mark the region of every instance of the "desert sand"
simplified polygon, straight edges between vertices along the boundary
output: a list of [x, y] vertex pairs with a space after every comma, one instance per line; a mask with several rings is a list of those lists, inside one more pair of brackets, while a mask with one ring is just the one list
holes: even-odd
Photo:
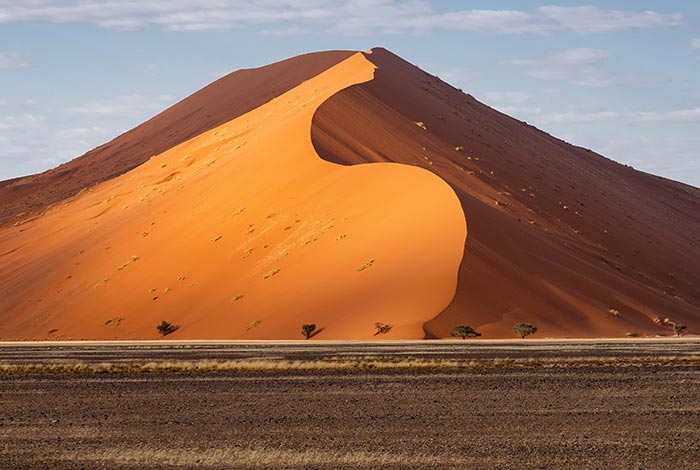
[[172, 338], [297, 338], [301, 323], [316, 323], [321, 338], [369, 338], [375, 333], [374, 322], [384, 322], [394, 327], [387, 337], [423, 338], [423, 324], [444, 310], [453, 298], [466, 234], [465, 217], [454, 191], [440, 178], [427, 171], [405, 165], [384, 163], [346, 167], [320, 160], [310, 141], [310, 125], [317, 106], [340, 89], [373, 78], [374, 66], [359, 52], [333, 67], [250, 112], [183, 143], [120, 176], [99, 185], [29, 221], [0, 231], [0, 294], [6, 307], [0, 322], [0, 338], [156, 338], [156, 325], [163, 319], [181, 326]]
[[0, 339], [154, 339], [155, 325], [163, 319], [181, 326], [172, 339], [299, 339], [301, 323], [315, 323], [319, 329], [316, 340], [373, 338], [375, 321], [394, 325], [387, 338], [445, 338], [454, 324], [470, 324], [486, 338], [510, 338], [516, 321], [534, 322], [543, 337], [622, 337], [627, 334], [672, 335], [670, 326], [655, 324], [656, 317], [686, 324], [693, 334], [700, 330], [700, 189], [641, 172], [567, 143], [494, 110], [382, 48], [362, 53], [335, 51], [300, 56], [265, 67], [233, 72], [131, 131], [77, 159], [45, 173], [0, 183]]
[[458, 195], [470, 227], [460, 271], [458, 291], [450, 307], [426, 325], [427, 337], [445, 337], [456, 324], [469, 324], [487, 337], [510, 337], [514, 323], [524, 320], [536, 324], [544, 336], [599, 337], [672, 333], [669, 328], [653, 324], [657, 316], [686, 324], [691, 331], [700, 331], [700, 189], [646, 174], [555, 138], [527, 124], [511, 118], [487, 106], [380, 47], [367, 57], [377, 68], [374, 80], [348, 88], [325, 101], [315, 116], [312, 131], [313, 142], [322, 158], [348, 166], [368, 162], [394, 161], [430, 170], [448, 182]]

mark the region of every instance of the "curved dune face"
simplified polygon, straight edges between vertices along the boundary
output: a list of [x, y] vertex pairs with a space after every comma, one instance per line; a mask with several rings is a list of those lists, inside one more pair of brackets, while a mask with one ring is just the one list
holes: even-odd
[[320, 160], [310, 140], [310, 126], [315, 111], [322, 102], [342, 88], [373, 79], [374, 67], [360, 52], [253, 111], [166, 151], [131, 171], [98, 186], [22, 225], [0, 230], [0, 294], [4, 307], [0, 315], [0, 338], [156, 338], [156, 324], [165, 319], [181, 327], [172, 338], [300, 338], [301, 323], [316, 323], [320, 338], [372, 338], [376, 321], [395, 326], [386, 337], [423, 338], [423, 325], [449, 305], [454, 295], [466, 236], [465, 216], [454, 192], [441, 178], [422, 169], [390, 162], [345, 167]]
[[424, 326], [429, 337], [447, 337], [453, 325], [469, 324], [488, 338], [514, 336], [512, 328], [520, 320], [537, 324], [539, 337], [590, 337], [623, 336], [628, 332], [642, 334], [673, 334], [668, 326], [654, 324], [654, 317], [666, 318], [686, 324], [691, 332], [700, 330], [700, 190], [640, 172], [564, 142], [490, 108], [387, 51], [378, 48], [366, 58], [378, 66], [373, 80], [345, 89], [324, 102], [313, 117], [312, 138], [320, 157], [344, 165], [390, 161], [419, 167], [436, 174], [453, 187], [469, 220], [469, 237], [460, 271], [457, 292], [451, 305]]

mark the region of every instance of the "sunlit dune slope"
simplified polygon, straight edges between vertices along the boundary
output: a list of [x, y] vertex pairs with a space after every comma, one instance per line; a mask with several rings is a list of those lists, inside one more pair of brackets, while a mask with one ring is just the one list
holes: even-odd
[[42, 173], [0, 182], [0, 226], [12, 224], [29, 216], [43, 212], [46, 208], [98, 183], [116, 177], [148, 160], [151, 156], [159, 154], [203, 132], [240, 116], [258, 107], [352, 55], [352, 51], [328, 51], [302, 55], [259, 68], [238, 70], [214, 82], [132, 130], [74, 160]]
[[385, 50], [376, 48], [367, 58], [377, 66], [374, 80], [343, 90], [321, 105], [313, 121], [312, 138], [319, 154], [329, 161], [349, 165], [371, 162], [399, 162], [432, 171], [450, 184], [457, 194], [469, 222], [469, 236], [460, 270], [457, 295], [449, 307], [425, 326], [428, 337], [445, 337], [453, 325], [467, 324], [476, 328], [486, 337], [513, 337], [512, 328], [517, 321], [530, 321], [540, 328], [538, 336], [621, 336], [628, 333], [651, 334], [673, 334], [669, 326], [656, 326], [652, 320], [657, 317], [685, 323], [691, 331], [700, 332], [700, 189], [650, 175], [616, 163], [590, 151], [569, 144], [492, 109]]
[[313, 114], [322, 102], [343, 88], [373, 79], [374, 66], [359, 52], [265, 104], [157, 155], [130, 171], [97, 186], [27, 222], [0, 230], [0, 338], [156, 338], [156, 324], [164, 319], [180, 326], [172, 338], [300, 338], [301, 323], [315, 323], [320, 331], [317, 338], [372, 338], [375, 321], [395, 326], [386, 337], [423, 338], [423, 324], [443, 311], [453, 299], [466, 236], [465, 216], [453, 189], [433, 173], [412, 166], [384, 163], [346, 167], [320, 160], [311, 143], [310, 130]]

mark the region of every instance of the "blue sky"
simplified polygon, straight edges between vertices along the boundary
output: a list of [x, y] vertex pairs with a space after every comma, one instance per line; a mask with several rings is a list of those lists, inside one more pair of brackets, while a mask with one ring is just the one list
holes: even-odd
[[381, 45], [498, 109], [575, 144], [587, 147], [633, 167], [700, 187], [700, 1], [516, 1], [328, 0], [168, 0], [114, 1], [90, 0], [0, 0], [0, 180], [41, 171], [73, 158], [131, 128], [222, 75], [239, 68], [258, 66], [306, 52], [331, 49], [362, 50]]

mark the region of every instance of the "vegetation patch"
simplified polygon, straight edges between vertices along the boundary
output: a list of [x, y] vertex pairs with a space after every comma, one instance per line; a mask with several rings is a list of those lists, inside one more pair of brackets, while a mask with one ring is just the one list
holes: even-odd
[[369, 370], [476, 370], [503, 369], [578, 369], [668, 367], [700, 367], [700, 356], [623, 356], [569, 357], [565, 358], [549, 357], [517, 358], [477, 358], [465, 360], [413, 357], [356, 356], [343, 356], [309, 360], [269, 359], [211, 360], [166, 360], [150, 361], [138, 360], [112, 363], [106, 362], [92, 363], [80, 361], [73, 361], [45, 363], [0, 364], [0, 374], [95, 374], [193, 372], [330, 370], [360, 371]]
[[357, 271], [360, 272], [365, 270], [373, 265], [375, 261], [374, 259], [371, 259], [369, 260], [361, 266], [357, 268]]

